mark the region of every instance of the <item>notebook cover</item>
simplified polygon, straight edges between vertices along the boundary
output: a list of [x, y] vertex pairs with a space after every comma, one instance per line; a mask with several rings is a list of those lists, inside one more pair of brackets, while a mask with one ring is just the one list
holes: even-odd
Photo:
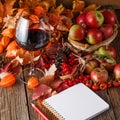
[[92, 118], [103, 112], [109, 108], [109, 104], [107, 103], [95, 93], [90, 89], [83, 84], [81, 83], [78, 84], [73, 86], [55, 95], [44, 100], [43, 100], [42, 104], [50, 111], [60, 120], [87, 120]]

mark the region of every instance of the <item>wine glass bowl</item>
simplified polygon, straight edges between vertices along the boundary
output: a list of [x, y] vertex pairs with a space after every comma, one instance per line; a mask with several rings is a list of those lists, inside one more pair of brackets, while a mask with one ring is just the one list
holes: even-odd
[[30, 20], [26, 19], [21, 16], [18, 22], [16, 29], [16, 40], [19, 46], [29, 51], [34, 51], [39, 49], [45, 46], [49, 41], [50, 35], [48, 31], [41, 29], [41, 25], [40, 28], [30, 28], [29, 23], [30, 25]]
[[32, 25], [30, 20], [21, 16], [20, 17], [17, 23], [16, 28], [16, 36], [15, 34], [17, 44], [22, 48], [30, 52], [31, 57], [31, 61], [30, 65], [31, 64], [28, 68], [24, 68], [19, 74], [21, 79], [27, 81], [29, 77], [33, 76], [39, 78], [43, 76], [44, 76], [44, 74], [43, 70], [39, 68], [35, 68], [34, 65], [34, 51], [41, 49], [46, 46], [49, 42], [50, 38], [50, 32], [41, 27], [42, 25], [40, 24], [42, 24], [40, 21], [39, 26], [40, 27], [33, 27], [34, 23]]

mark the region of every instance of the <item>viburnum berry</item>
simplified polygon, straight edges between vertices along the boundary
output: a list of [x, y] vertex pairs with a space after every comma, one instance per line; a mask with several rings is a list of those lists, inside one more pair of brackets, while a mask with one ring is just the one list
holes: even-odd
[[113, 86], [116, 87], [120, 87], [120, 82], [115, 80], [113, 82]]
[[73, 82], [70, 78], [70, 80], [68, 80], [68, 84], [69, 86], [73, 86]]
[[69, 65], [67, 63], [63, 62], [61, 66], [62, 70], [62, 73], [65, 74], [70, 74], [71, 73], [70, 70]]
[[72, 54], [73, 53], [69, 54], [69, 58], [74, 59], [76, 57]]
[[102, 82], [102, 84], [101, 82], [99, 86], [100, 90], [106, 90], [107, 88], [107, 84], [104, 82]]
[[85, 85], [90, 88], [91, 88], [93, 83], [91, 82], [93, 81], [90, 80], [86, 81]]
[[95, 91], [99, 90], [99, 87], [97, 86], [99, 85], [93, 84], [91, 88], [93, 88], [91, 89]]

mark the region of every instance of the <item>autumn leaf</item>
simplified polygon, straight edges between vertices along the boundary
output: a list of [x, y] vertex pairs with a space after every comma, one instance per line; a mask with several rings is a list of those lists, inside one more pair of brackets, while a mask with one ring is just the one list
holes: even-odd
[[4, 14], [4, 6], [0, 0], [0, 18], [3, 18]]
[[33, 91], [32, 100], [35, 100], [39, 98], [45, 96], [43, 97], [47, 97], [46, 98], [51, 96], [52, 94], [52, 88], [44, 84], [40, 84], [40, 85], [34, 88]]
[[7, 15], [12, 15], [13, 14], [13, 10], [14, 10], [13, 6], [16, 1], [17, 0], [6, 0], [4, 4], [4, 13], [5, 17]]

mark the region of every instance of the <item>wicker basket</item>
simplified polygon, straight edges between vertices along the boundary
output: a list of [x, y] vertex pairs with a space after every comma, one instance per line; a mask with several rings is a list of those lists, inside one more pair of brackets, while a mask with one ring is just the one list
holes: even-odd
[[79, 41], [71, 40], [69, 37], [68, 40], [69, 42], [74, 48], [75, 49], [79, 52], [81, 51], [85, 52], [90, 53], [98, 49], [99, 47], [109, 45], [112, 41], [113, 43], [113, 39], [114, 41], [118, 33], [118, 26], [116, 25], [115, 24], [114, 31], [113, 35], [109, 38], [105, 40], [104, 39], [101, 43], [93, 45], [88, 45], [86, 42], [85, 44], [83, 43], [77, 42]]

